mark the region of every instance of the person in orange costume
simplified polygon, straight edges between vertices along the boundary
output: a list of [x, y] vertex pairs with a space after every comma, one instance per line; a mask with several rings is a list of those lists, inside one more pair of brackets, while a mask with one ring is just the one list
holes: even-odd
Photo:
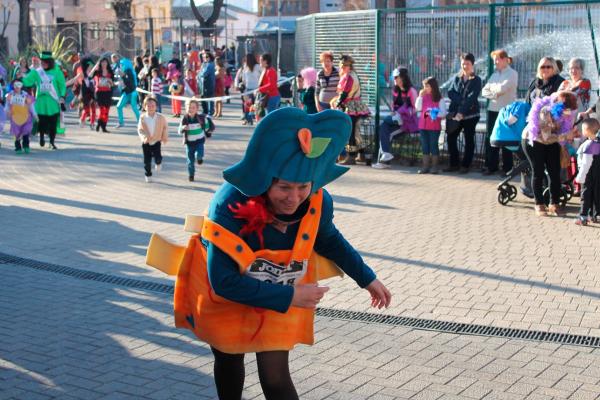
[[266, 399], [298, 399], [288, 366], [289, 351], [297, 344], [313, 345], [314, 341], [314, 309], [329, 289], [318, 285], [318, 281], [342, 271], [370, 293], [372, 307], [389, 307], [392, 295], [333, 224], [333, 200], [324, 186], [345, 173], [349, 169], [334, 163], [350, 136], [351, 120], [345, 113], [331, 109], [311, 115], [295, 108], [282, 108], [266, 115], [257, 126], [242, 160], [224, 171], [225, 182], [215, 193], [201, 227], [201, 234], [192, 237], [177, 273], [174, 302], [176, 326], [192, 330], [197, 337], [209, 344], [215, 357], [214, 374], [219, 400], [241, 399], [245, 376], [244, 353], [256, 353], [260, 382]]

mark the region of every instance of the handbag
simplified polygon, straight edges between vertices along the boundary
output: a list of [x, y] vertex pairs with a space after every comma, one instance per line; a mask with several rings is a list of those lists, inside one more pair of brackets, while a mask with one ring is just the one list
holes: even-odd
[[455, 120], [454, 118], [456, 114], [452, 113], [447, 115], [446, 120], [446, 132], [449, 136], [457, 132], [460, 128], [460, 121]]

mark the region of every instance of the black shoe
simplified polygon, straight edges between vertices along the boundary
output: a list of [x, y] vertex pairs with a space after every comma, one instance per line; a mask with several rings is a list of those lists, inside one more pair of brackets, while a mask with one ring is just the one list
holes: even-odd
[[55, 144], [53, 143], [50, 144], [52, 150], [57, 150], [57, 148]]
[[107, 122], [103, 122], [101, 127], [103, 132], [106, 133], [111, 133], [107, 130], [106, 123]]
[[41, 135], [40, 134], [40, 139], [39, 143], [41, 147], [44, 147], [45, 145], [45, 140], [43, 136]]
[[99, 121], [98, 121], [95, 128], [96, 132], [99, 132], [101, 126], [101, 122]]
[[197, 162], [198, 165], [202, 165], [203, 163], [203, 159], [198, 159]]
[[460, 168], [457, 166], [449, 166], [441, 171], [446, 172], [455, 172], [459, 171]]
[[188, 179], [189, 182], [193, 182], [194, 180], [194, 176], [189, 176]]

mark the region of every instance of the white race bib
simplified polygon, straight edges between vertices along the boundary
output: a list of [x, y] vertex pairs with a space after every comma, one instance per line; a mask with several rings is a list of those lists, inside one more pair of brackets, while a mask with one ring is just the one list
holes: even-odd
[[264, 259], [257, 258], [247, 270], [246, 273], [249, 276], [264, 282], [293, 286], [299, 281], [300, 281], [307, 271], [308, 260], [298, 261], [293, 261], [288, 265], [279, 265]]

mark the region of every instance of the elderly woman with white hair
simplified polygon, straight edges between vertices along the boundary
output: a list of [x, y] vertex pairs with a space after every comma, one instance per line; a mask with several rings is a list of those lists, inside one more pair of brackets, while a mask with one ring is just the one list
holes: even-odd
[[591, 81], [584, 77], [585, 61], [579, 58], [572, 58], [568, 64], [568, 70], [570, 78], [562, 82], [558, 90], [566, 90], [574, 92], [577, 96], [578, 108], [578, 112], [583, 112], [587, 110], [590, 104]]

